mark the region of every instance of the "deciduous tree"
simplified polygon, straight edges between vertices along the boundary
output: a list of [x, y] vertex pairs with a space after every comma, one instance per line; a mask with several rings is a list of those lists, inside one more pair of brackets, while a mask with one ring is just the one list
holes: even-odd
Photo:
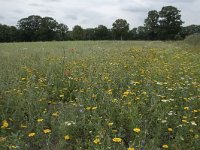
[[129, 24], [126, 20], [122, 19], [118, 19], [113, 23], [112, 27], [113, 26], [112, 30], [114, 34], [116, 39], [121, 39], [122, 41], [124, 37], [128, 34], [129, 28]]

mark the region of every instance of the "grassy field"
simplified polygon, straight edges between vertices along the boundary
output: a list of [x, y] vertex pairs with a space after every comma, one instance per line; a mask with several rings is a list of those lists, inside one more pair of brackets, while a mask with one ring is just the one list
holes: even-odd
[[107, 150], [159, 150], [163, 149], [176, 150], [195, 150], [200, 149], [200, 55], [199, 49], [193, 47], [183, 42], [134, 42], [104, 41], [94, 42], [91, 41], [87, 42], [54, 42], [32, 43], [20, 43], [0, 44], [0, 150], [6, 150], [10, 149], [31, 150]]

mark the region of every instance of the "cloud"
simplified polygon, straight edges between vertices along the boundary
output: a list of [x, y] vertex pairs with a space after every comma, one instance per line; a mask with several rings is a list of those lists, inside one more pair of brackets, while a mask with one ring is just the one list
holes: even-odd
[[53, 14], [56, 13], [52, 10], [46, 9], [42, 9], [38, 11], [40, 12], [47, 15]]
[[21, 14], [25, 12], [19, 9], [14, 9], [16, 10], [11, 11], [16, 14]]
[[66, 19], [77, 20], [78, 18], [76, 15], [72, 14], [68, 15], [67, 14], [64, 18]]
[[185, 25], [194, 24], [200, 24], [200, 20], [196, 18], [200, 18], [200, 10], [199, 8], [200, 4], [200, 0], [122, 0], [61, 0], [30, 0], [26, 1], [22, 0], [0, 0], [0, 13], [1, 15], [0, 20], [2, 24], [16, 25], [17, 21], [21, 19], [30, 15], [51, 16], [59, 22], [61, 22], [67, 25], [71, 28], [75, 25], [78, 24], [85, 28], [98, 26], [100, 24], [106, 25], [107, 27], [111, 27], [113, 22], [117, 19], [120, 18], [126, 19], [132, 27], [136, 27], [144, 24], [144, 20], [147, 16], [148, 11], [153, 10], [160, 11], [163, 6], [171, 5], [177, 7], [181, 12], [182, 16], [182, 20], [185, 21]]
[[6, 18], [4, 16], [0, 15], [0, 20], [4, 20]]
[[37, 3], [30, 3], [29, 6], [34, 7], [43, 7], [44, 5]]

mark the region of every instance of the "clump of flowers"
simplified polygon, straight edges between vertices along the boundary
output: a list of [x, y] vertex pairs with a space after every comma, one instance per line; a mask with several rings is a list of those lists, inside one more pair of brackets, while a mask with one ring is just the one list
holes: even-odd
[[8, 124], [7, 120], [3, 120], [2, 123], [1, 129], [2, 128], [3, 129], [8, 127], [9, 126], [9, 122]]
[[64, 138], [65, 142], [66, 141], [70, 140], [70, 136], [69, 135], [65, 135]]
[[138, 133], [142, 130], [139, 128], [134, 128], [133, 131], [137, 133]]
[[96, 144], [100, 144], [100, 138], [98, 137], [96, 137], [93, 142]]
[[130, 147], [126, 150], [136, 150], [132, 147]]
[[36, 133], [34, 132], [32, 132], [27, 135], [30, 137], [32, 137], [36, 135]]
[[36, 120], [38, 121], [36, 122], [41, 122], [45, 119], [40, 118]]
[[118, 143], [122, 142], [122, 139], [120, 138], [113, 138], [112, 141], [116, 143]]
[[170, 147], [166, 144], [165, 144], [161, 146], [163, 147], [161, 148], [167, 149]]
[[51, 133], [51, 130], [49, 129], [45, 129], [42, 131], [46, 134]]
[[174, 130], [172, 128], [168, 128], [168, 131], [171, 132]]

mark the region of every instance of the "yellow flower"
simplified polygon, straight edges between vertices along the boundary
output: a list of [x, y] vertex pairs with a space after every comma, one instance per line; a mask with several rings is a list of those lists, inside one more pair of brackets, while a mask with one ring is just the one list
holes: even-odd
[[20, 127], [23, 128], [27, 128], [27, 126], [22, 124], [21, 125]]
[[187, 119], [187, 116], [182, 116], [183, 119]]
[[100, 144], [100, 140], [101, 139], [97, 138], [93, 141], [95, 144]]
[[108, 126], [112, 126], [113, 124], [113, 122], [108, 123]]
[[45, 129], [42, 131], [46, 134], [51, 132], [51, 130], [49, 129]]
[[174, 130], [172, 128], [168, 128], [168, 131], [171, 132]]
[[13, 145], [9, 147], [12, 149], [15, 149], [19, 147], [17, 146]]
[[112, 89], [109, 89], [107, 92], [107, 94], [111, 95], [112, 93]]
[[117, 130], [112, 130], [112, 133], [117, 133], [119, 131]]
[[60, 95], [60, 98], [64, 98], [64, 95]]
[[165, 144], [161, 146], [163, 147], [161, 148], [167, 149], [170, 147], [166, 144]]
[[45, 119], [39, 118], [41, 119], [37, 119], [37, 122], [41, 122]]
[[123, 97], [127, 97], [131, 92], [128, 90], [123, 93]]
[[197, 113], [199, 111], [197, 110], [193, 110], [194, 113]]
[[9, 125], [7, 121], [5, 119], [4, 121], [3, 119], [1, 128], [7, 128]]
[[132, 147], [130, 147], [126, 150], [136, 150]]
[[92, 108], [90, 107], [86, 107], [86, 110], [90, 110]]
[[59, 112], [58, 111], [53, 113], [52, 112], [52, 116], [57, 117], [59, 116]]
[[113, 140], [112, 138], [113, 142], [119, 143], [123, 141], [122, 140], [121, 138], [113, 138]]
[[65, 135], [64, 138], [67, 142], [68, 139], [69, 141], [70, 139], [69, 135]]
[[189, 107], [184, 107], [184, 110], [189, 110]]
[[97, 109], [97, 107], [92, 107], [92, 111], [93, 110]]
[[133, 131], [137, 133], [139, 133], [141, 131], [140, 128], [134, 128]]
[[27, 79], [25, 78], [21, 78], [22, 81], [25, 81]]
[[36, 133], [32, 132], [27, 135], [30, 137], [32, 137], [36, 135]]
[[186, 120], [182, 120], [182, 122], [187, 123], [189, 122]]

